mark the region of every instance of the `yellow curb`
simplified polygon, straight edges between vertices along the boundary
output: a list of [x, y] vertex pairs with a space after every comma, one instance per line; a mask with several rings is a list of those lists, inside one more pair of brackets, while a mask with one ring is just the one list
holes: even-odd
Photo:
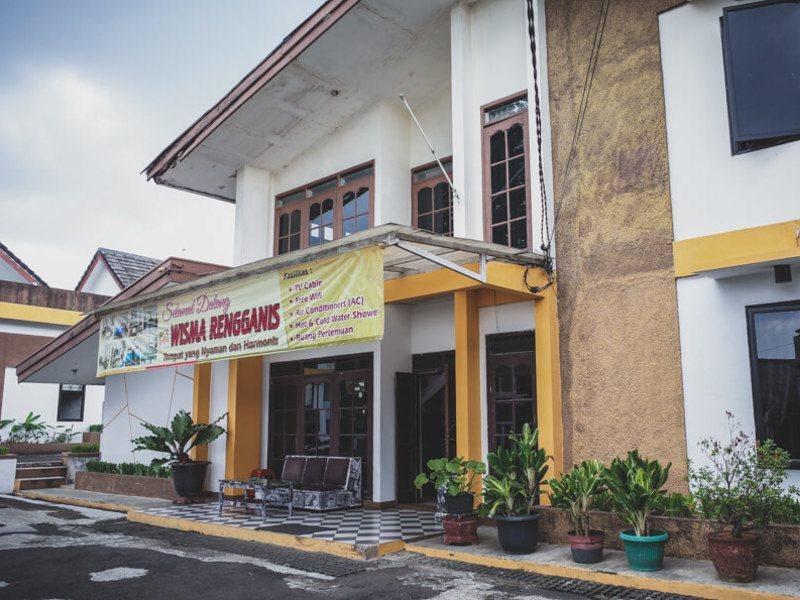
[[672, 594], [693, 596], [716, 600], [798, 600], [798, 596], [769, 593], [720, 585], [696, 583], [662, 579], [657, 579], [625, 574], [608, 573], [575, 567], [526, 562], [498, 557], [481, 556], [450, 549], [425, 547], [410, 543], [405, 545], [406, 551], [430, 557], [501, 569], [518, 570], [549, 576], [576, 579], [598, 583], [638, 589], [643, 589]]
[[[128, 513], [127, 518], [131, 521], [160, 527], [197, 532], [202, 534], [271, 544], [307, 552], [325, 553], [351, 559], [363, 560], [368, 557], [353, 545], [337, 542], [302, 537], [293, 535], [267, 531], [261, 531], [223, 525], [155, 515], [132, 510]], [[380, 557], [381, 549], [380, 545], [374, 553]]]
[[135, 510], [133, 507], [116, 503], [88, 500], [79, 498], [60, 496], [37, 492], [28, 490], [14, 492], [16, 494], [26, 498], [43, 501], [61, 504], [125, 513]]

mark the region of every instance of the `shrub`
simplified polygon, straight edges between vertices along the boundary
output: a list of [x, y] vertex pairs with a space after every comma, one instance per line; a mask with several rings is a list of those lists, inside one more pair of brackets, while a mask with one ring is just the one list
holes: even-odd
[[70, 447], [70, 452], [75, 453], [95, 453], [99, 452], [99, 444], [77, 444]]
[[604, 490], [604, 481], [605, 467], [599, 460], [588, 460], [575, 465], [571, 471], [558, 478], [549, 480], [551, 490], [550, 495], [552, 505], [567, 511], [573, 524], [573, 530], [577, 536], [589, 536], [591, 530], [588, 512], [595, 507], [595, 503]]
[[73, 437], [77, 435], [72, 426], [57, 425], [57, 426], [49, 428], [53, 430], [49, 437], [48, 441], [55, 443], [67, 443], [71, 442]]
[[123, 475], [130, 475], [150, 477], [168, 478], [171, 477], [171, 471], [168, 467], [147, 465], [139, 463], [114, 463], [95, 460], [87, 461], [86, 467], [87, 471], [99, 473]]
[[102, 424], [93, 424], [89, 425], [88, 430], [90, 432], [94, 432], [98, 433], [102, 432], [103, 428]]
[[9, 453], [9, 449], [8, 448], [4, 446], [0, 446], [0, 455], [6, 455]]
[[779, 523], [800, 525], [800, 500], [797, 495], [797, 490], [793, 490], [795, 493], [784, 494], [776, 503], [773, 522]]
[[[793, 518], [792, 503], [785, 499], [786, 493], [783, 489], [791, 456], [785, 450], [778, 448], [771, 439], [756, 444], [741, 427], [728, 412], [728, 441], [724, 443], [710, 437], [704, 438], [699, 445], [709, 464], [699, 467], [689, 466], [689, 482], [701, 515], [730, 528], [732, 537], [741, 537], [744, 531], [764, 527], [784, 513], [784, 518]], [[791, 488], [789, 497], [798, 493], [797, 488]]]
[[693, 495], [677, 492], [672, 493], [659, 496], [657, 501], [653, 509], [653, 514], [673, 517], [690, 518], [694, 516], [696, 512], [696, 502]]
[[456, 457], [452, 459], [442, 458], [432, 459], [427, 462], [428, 473], [420, 473], [414, 480], [413, 484], [418, 490], [430, 483], [438, 490], [444, 487], [447, 496], [456, 496], [462, 493], [471, 493], [476, 476], [486, 473], [486, 468], [483, 462], [466, 460], [460, 457]]
[[626, 459], [614, 458], [606, 471], [605, 482], [609, 490], [614, 511], [620, 518], [632, 527], [636, 536], [650, 536], [649, 517], [662, 501], [660, 497], [665, 494], [664, 488], [672, 463], [663, 466], [656, 460], [643, 459], [636, 450], [628, 453]]
[[12, 422], [8, 441], [20, 443], [29, 443], [36, 442], [47, 435], [46, 431], [48, 427], [45, 422], [41, 420], [41, 416], [30, 411], [22, 422]]

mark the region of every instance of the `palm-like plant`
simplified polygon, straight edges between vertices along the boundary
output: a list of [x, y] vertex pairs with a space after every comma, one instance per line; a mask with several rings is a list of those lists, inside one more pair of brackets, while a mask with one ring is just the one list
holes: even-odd
[[533, 429], [526, 422], [520, 434], [513, 433], [509, 435], [510, 448], [501, 447], [488, 455], [489, 470], [490, 474], [484, 480], [484, 498], [486, 505], [486, 510], [490, 516], [499, 515], [504, 516], [529, 515], [536, 503], [542, 483], [549, 468], [547, 464], [548, 457], [544, 449], [538, 447], [538, 429]]
[[589, 519], [589, 513], [598, 497], [605, 489], [604, 477], [605, 468], [602, 462], [595, 460], [586, 460], [575, 466], [570, 472], [564, 474], [559, 478], [549, 480], [551, 502], [553, 506], [566, 510], [572, 521], [576, 536], [589, 536], [591, 529]]
[[212, 423], [208, 424], [194, 423], [190, 414], [184, 410], [180, 410], [174, 417], [169, 427], [163, 427], [143, 422], [143, 426], [153, 434], [137, 438], [131, 441], [136, 446], [133, 451], [146, 450], [168, 454], [167, 458], [157, 458], [150, 462], [154, 465], [171, 464], [176, 463], [183, 464], [192, 462], [188, 452], [194, 447], [208, 444], [225, 433], [225, 429], [217, 424], [226, 417], [227, 413], [222, 415]]
[[33, 442], [46, 435], [47, 425], [42, 419], [41, 415], [35, 414], [31, 411], [26, 416], [24, 420], [20, 422], [15, 422], [11, 427], [9, 439], [15, 442]]
[[625, 459], [615, 458], [606, 471], [604, 482], [610, 493], [615, 513], [632, 527], [636, 536], [650, 536], [649, 518], [652, 511], [659, 505], [661, 498], [666, 492], [663, 488], [667, 480], [671, 463], [663, 466], [656, 460], [643, 459], [636, 450], [629, 452]]

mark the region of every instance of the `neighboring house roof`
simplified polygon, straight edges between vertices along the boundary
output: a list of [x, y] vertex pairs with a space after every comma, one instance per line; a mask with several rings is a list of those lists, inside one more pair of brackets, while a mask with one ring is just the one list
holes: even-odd
[[[167, 285], [184, 283], [212, 273], [226, 270], [230, 267], [172, 257], [159, 263], [147, 273], [112, 299], [119, 301], [157, 290]], [[92, 313], [51, 341], [17, 365], [17, 374], [20, 382], [23, 382], [80, 344], [86, 341], [99, 331], [100, 317]], [[96, 361], [97, 348], [94, 348]], [[48, 383], [60, 383], [54, 381]]]
[[80, 291], [98, 263], [103, 261], [122, 290], [129, 286], [163, 262], [157, 259], [112, 249], [99, 248], [81, 278], [75, 289]]
[[13, 254], [9, 248], [0, 242], [0, 260], [4, 260], [6, 262], [30, 284], [48, 287], [48, 284], [40, 277], [26, 264], [14, 254]]

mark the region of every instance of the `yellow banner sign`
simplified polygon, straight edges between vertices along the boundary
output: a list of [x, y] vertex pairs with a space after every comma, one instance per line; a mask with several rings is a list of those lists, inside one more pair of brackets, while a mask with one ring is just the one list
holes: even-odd
[[380, 339], [384, 331], [383, 258], [381, 248], [370, 247], [344, 254], [211, 287], [207, 289], [170, 298], [153, 305], [138, 307], [103, 317], [101, 324], [97, 371], [98, 377], [150, 368], [225, 359], [306, 348]]

